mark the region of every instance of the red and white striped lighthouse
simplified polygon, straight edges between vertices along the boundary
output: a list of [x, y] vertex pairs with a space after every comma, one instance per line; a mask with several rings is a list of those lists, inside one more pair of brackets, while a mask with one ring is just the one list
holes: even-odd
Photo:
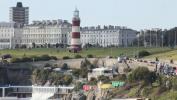
[[75, 52], [75, 53], [79, 51], [81, 51], [81, 47], [80, 34], [80, 23], [79, 10], [76, 8], [74, 12], [74, 15], [72, 21], [72, 28], [71, 39], [71, 43], [70, 50], [71, 52]]

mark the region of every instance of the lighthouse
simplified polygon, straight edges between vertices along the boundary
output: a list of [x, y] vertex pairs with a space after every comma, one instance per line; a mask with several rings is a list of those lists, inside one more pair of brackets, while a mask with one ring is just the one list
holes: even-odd
[[72, 21], [72, 25], [71, 40], [71, 45], [69, 51], [72, 52], [76, 53], [80, 51], [81, 51], [81, 47], [80, 34], [80, 23], [79, 10], [76, 8], [74, 12], [73, 18]]

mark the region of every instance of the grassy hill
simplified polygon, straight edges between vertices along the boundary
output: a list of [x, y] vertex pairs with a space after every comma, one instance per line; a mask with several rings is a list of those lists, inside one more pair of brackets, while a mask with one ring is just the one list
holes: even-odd
[[177, 49], [173, 49], [175, 50], [171, 50], [166, 52], [156, 53], [147, 57], [144, 58], [151, 58], [149, 59], [157, 57], [160, 59], [167, 60], [171, 59], [176, 60], [177, 60]]
[[63, 58], [61, 57], [66, 56], [74, 57], [74, 56], [79, 54], [80, 55], [83, 57], [85, 57], [89, 54], [91, 54], [95, 56], [96, 57], [102, 57], [111, 56], [116, 57], [120, 55], [132, 56], [138, 53], [138, 51], [145, 50], [146, 50], [151, 53], [154, 54], [160, 53], [162, 52], [171, 51], [171, 49], [169, 48], [144, 48], [142, 47], [138, 48], [134, 47], [130, 47], [128, 48], [90, 48], [86, 50], [87, 49], [83, 49], [81, 52], [77, 53], [71, 53], [67, 51], [69, 50], [63, 49], [47, 48], [43, 48], [27, 49], [18, 49], [8, 50], [10, 49], [4, 50], [0, 50], [0, 55], [3, 54], [10, 54], [16, 57], [21, 57], [25, 55], [26, 56], [31, 56], [35, 55], [38, 56], [42, 55], [47, 54], [51, 56], [55, 56], [59, 58]]

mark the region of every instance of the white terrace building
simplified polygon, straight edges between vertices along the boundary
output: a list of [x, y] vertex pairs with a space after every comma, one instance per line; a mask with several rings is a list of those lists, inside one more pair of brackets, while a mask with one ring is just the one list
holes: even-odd
[[[66, 20], [51, 20], [53, 21], [47, 20], [43, 20], [45, 21], [33, 21], [33, 23], [32, 24], [21, 27], [21, 25], [13, 22], [11, 23], [0, 22], [0, 49], [13, 49], [16, 47], [23, 46], [21, 45], [26, 45], [27, 48], [32, 47], [32, 44], [36, 44], [35, 45], [40, 47], [45, 46], [49, 44], [51, 45], [62, 44], [66, 45], [66, 44], [70, 45], [71, 41], [71, 24]], [[133, 40], [136, 38], [137, 32], [137, 31], [123, 27], [117, 26], [104, 26], [102, 29], [99, 25], [98, 27], [85, 27], [81, 28], [81, 35], [80, 35], [82, 47], [83, 46], [87, 44], [98, 45], [103, 47], [107, 47], [111, 45], [118, 46], [124, 46], [126, 47], [132, 44]]]
[[[132, 44], [133, 40], [136, 38], [137, 32], [137, 31], [130, 29], [124, 28], [126, 27], [112, 26], [104, 26], [104, 28], [102, 28], [99, 26], [97, 27], [85, 27], [81, 28], [81, 42], [82, 46], [87, 45], [85, 44], [97, 45], [97, 44], [103, 47], [107, 47], [112, 45], [117, 46], [124, 46], [126, 47]], [[70, 43], [70, 40], [71, 36], [69, 33], [68, 37], [69, 35], [68, 43]]]
[[47, 44], [55, 45], [56, 43], [67, 44], [67, 35], [69, 31], [70, 33], [71, 29], [71, 24], [69, 23], [65, 20], [55, 20], [51, 21], [47, 20], [45, 21], [32, 21], [34, 22], [30, 25], [26, 26], [24, 26], [23, 30], [22, 43], [23, 45], [27, 45], [27, 47], [31, 47], [33, 42], [34, 43], [37, 45], [41, 45], [39, 46]]
[[10, 22], [1, 22], [0, 25], [0, 49], [13, 49], [17, 46], [21, 44], [21, 40], [22, 32], [21, 25], [19, 24], [17, 24], [13, 22], [9, 23]]

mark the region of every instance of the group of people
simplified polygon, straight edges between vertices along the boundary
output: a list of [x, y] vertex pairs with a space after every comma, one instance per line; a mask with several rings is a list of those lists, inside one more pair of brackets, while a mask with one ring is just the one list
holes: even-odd
[[170, 66], [170, 65], [166, 63], [162, 63], [158, 62], [156, 66], [156, 72], [160, 74], [168, 75], [173, 76], [171, 75], [176, 75], [177, 74], [177, 70], [176, 67]]

